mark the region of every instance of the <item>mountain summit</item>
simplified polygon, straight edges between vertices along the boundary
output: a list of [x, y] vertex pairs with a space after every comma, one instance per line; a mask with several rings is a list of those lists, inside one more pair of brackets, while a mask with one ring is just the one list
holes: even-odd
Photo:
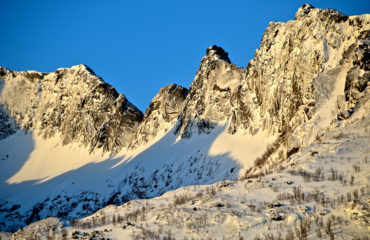
[[211, 47], [207, 48], [206, 53], [206, 54], [205, 58], [212, 59], [212, 60], [216, 60], [220, 59], [226, 62], [231, 63], [230, 58], [229, 60], [228, 54], [223, 48], [219, 47], [216, 45], [212, 45]]
[[137, 126], [141, 122], [143, 114], [131, 104], [123, 94], [118, 94], [115, 88], [106, 83], [85, 65], [78, 65], [70, 68], [60, 68], [54, 73], [41, 73], [34, 71], [19, 72], [0, 67], [1, 82], [2, 88], [0, 102], [8, 111], [20, 128], [28, 130], [34, 130], [46, 138], [60, 134], [64, 145], [76, 141], [87, 147], [92, 151], [97, 148], [114, 153], [123, 147], [127, 146], [133, 135]]

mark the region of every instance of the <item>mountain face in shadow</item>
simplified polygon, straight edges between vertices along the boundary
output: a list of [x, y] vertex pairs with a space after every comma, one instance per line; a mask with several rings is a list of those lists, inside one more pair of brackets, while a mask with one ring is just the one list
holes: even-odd
[[331, 9], [318, 9], [306, 4], [296, 12], [295, 20], [284, 23], [271, 21], [263, 36], [260, 47], [246, 68], [238, 67], [231, 62], [226, 51], [215, 45], [208, 48], [189, 90], [174, 84], [165, 87], [154, 97], [144, 115], [128, 100], [100, 78], [89, 68], [83, 65], [60, 69], [53, 73], [41, 73], [34, 71], [19, 72], [0, 67], [0, 165], [2, 173], [0, 187], [0, 229], [14, 231], [28, 223], [51, 216], [57, 216], [67, 223], [73, 219], [83, 217], [109, 204], [121, 204], [133, 199], [154, 197], [183, 186], [198, 184], [209, 184], [226, 179], [233, 179], [263, 175], [305, 146], [321, 136], [329, 126], [339, 125], [357, 111], [369, 100], [369, 63], [370, 15], [348, 16]]

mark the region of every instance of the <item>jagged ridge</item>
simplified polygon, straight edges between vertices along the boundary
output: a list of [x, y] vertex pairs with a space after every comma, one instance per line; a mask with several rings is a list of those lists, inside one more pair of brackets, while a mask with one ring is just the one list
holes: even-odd
[[59, 69], [54, 73], [40, 73], [35, 71], [17, 72], [4, 68], [0, 68], [0, 80], [3, 86], [1, 93], [0, 103], [7, 109], [20, 127], [27, 129], [36, 130], [46, 138], [60, 132], [64, 145], [74, 141], [80, 142], [92, 151], [97, 148], [114, 153], [123, 147], [127, 146], [142, 118], [142, 112], [129, 102], [123, 94], [118, 94], [114, 88], [106, 83], [85, 65], [78, 65], [69, 69], [65, 68]]
[[[249, 63], [246, 69], [233, 65], [223, 50], [216, 46], [207, 49], [207, 54], [202, 60], [201, 65], [192, 84], [176, 130], [186, 139], [196, 133], [208, 132], [218, 124], [229, 121], [229, 133], [246, 130], [253, 134], [263, 130], [269, 131], [271, 135], [280, 135], [286, 148], [286, 156], [293, 149], [299, 148], [310, 141], [333, 121], [342, 120], [354, 112], [361, 102], [367, 101], [369, 89], [369, 15], [348, 17], [344, 14], [332, 9], [318, 9], [306, 3], [296, 12], [296, 20], [285, 23], [271, 22], [266, 30], [261, 42], [260, 48], [256, 51], [254, 59]], [[334, 112], [328, 114], [320, 110], [325, 103]]]
[[[188, 94], [182, 93], [180, 98], [171, 98], [171, 94], [159, 101], [154, 98], [141, 124], [142, 114], [122, 94], [118, 95], [114, 88], [105, 83], [84, 65], [76, 66], [70, 69], [61, 69], [51, 74], [43, 74], [31, 71], [21, 73], [2, 68], [1, 73], [3, 79], [20, 79], [5, 85], [1, 100], [12, 116], [21, 127], [40, 130], [45, 137], [54, 135], [57, 129], [62, 133], [64, 144], [77, 139], [92, 149], [101, 147], [106, 151], [116, 152], [123, 147], [135, 148], [146, 143], [158, 134], [158, 128], [168, 130], [175, 119], [179, 118], [175, 132], [188, 139], [195, 133], [208, 133], [219, 123], [230, 122], [229, 129], [231, 134], [245, 129], [254, 134], [261, 130], [267, 130], [272, 134], [282, 134], [292, 131], [311, 119], [317, 111], [317, 104], [329, 100], [338, 78], [346, 78], [345, 91], [338, 95], [340, 118], [347, 117], [354, 111], [357, 102], [365, 96], [369, 74], [369, 31], [365, 30], [369, 23], [368, 15], [349, 17], [333, 9], [317, 9], [305, 3], [296, 13], [296, 20], [285, 23], [271, 22], [264, 35], [259, 49], [245, 70], [232, 64], [226, 51], [215, 45], [208, 48], [197, 72]], [[36, 97], [30, 99], [21, 99], [10, 91], [12, 84], [16, 85], [18, 91], [26, 92]], [[160, 102], [165, 106], [176, 106], [169, 120], [167, 109], [158, 107]], [[72, 94], [74, 87], [87, 89], [87, 93], [81, 96], [79, 92]], [[86, 107], [94, 99], [100, 99], [100, 103]], [[87, 118], [87, 125], [81, 118], [75, 118], [76, 113]], [[47, 100], [41, 96], [54, 96], [54, 100]], [[55, 94], [42, 94], [47, 88]], [[303, 145], [305, 140], [292, 145]], [[162, 89], [159, 95], [166, 91]], [[107, 113], [102, 117], [101, 112]]]

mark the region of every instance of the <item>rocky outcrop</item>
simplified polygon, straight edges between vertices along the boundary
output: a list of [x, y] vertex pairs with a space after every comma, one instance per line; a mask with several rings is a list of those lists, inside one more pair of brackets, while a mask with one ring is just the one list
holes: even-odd
[[[358, 41], [350, 46], [343, 54], [343, 58], [341, 61], [342, 64], [346, 64], [350, 66], [350, 67], [346, 73], [346, 79], [344, 93], [345, 98], [338, 99], [338, 106], [341, 111], [339, 118], [344, 117], [345, 112], [353, 113], [361, 104], [361, 102], [368, 101], [370, 97], [370, 86], [369, 82], [370, 76], [370, 30], [364, 30], [357, 36]], [[363, 23], [357, 19], [351, 19], [349, 24], [360, 29], [362, 28]], [[369, 17], [367, 20], [367, 27], [369, 24]]]
[[54, 239], [63, 238], [63, 234], [62, 229], [63, 223], [58, 220], [60, 219], [53, 217], [52, 217], [36, 222], [38, 223], [33, 223], [19, 230], [10, 236], [9, 240], [24, 239], [42, 239], [43, 237], [48, 236], [47, 238]]
[[58, 69], [55, 73], [40, 73], [35, 71], [17, 72], [4, 68], [0, 68], [0, 80], [3, 86], [1, 92], [0, 103], [4, 106], [21, 128], [35, 130], [46, 138], [60, 133], [64, 144], [76, 141], [93, 150], [100, 147], [105, 151], [114, 153], [122, 148], [126, 147], [134, 134], [136, 128], [142, 119], [142, 113], [125, 98], [124, 94], [118, 94], [114, 88], [95, 75], [93, 71], [83, 64], [69, 68]]
[[15, 133], [17, 129], [17, 125], [8, 112], [0, 103], [0, 140], [5, 138]]
[[[296, 20], [285, 23], [270, 23], [263, 37], [260, 47], [256, 52], [254, 59], [249, 63], [247, 69], [248, 73], [247, 77], [248, 85], [254, 104], [260, 108], [261, 128], [266, 129], [273, 134], [282, 134], [286, 132], [293, 132], [296, 137], [294, 141], [288, 148], [298, 147], [305, 144], [311, 137], [320, 130], [312, 124], [304, 124], [310, 121], [314, 122], [320, 118], [323, 128], [325, 122], [329, 123], [336, 119], [336, 115], [343, 110], [355, 108], [352, 99], [354, 95], [359, 99], [365, 96], [365, 89], [369, 80], [369, 73], [366, 67], [366, 57], [369, 53], [365, 36], [369, 34], [364, 30], [370, 27], [370, 15], [365, 15], [349, 17], [333, 9], [317, 9], [310, 5], [305, 4], [297, 11]], [[346, 94], [344, 105], [337, 109], [335, 101]], [[323, 107], [328, 109], [322, 111]]]
[[184, 138], [189, 138], [195, 133], [207, 133], [213, 129], [216, 125], [227, 121], [232, 114], [236, 111], [234, 104], [235, 95], [236, 95], [245, 78], [245, 70], [232, 64], [226, 52], [220, 47], [214, 45], [207, 49], [206, 56], [202, 58], [199, 70], [197, 72], [194, 80], [190, 87], [189, 93], [185, 101], [184, 108], [182, 112], [175, 132], [180, 134]]
[[192, 84], [177, 126], [177, 131], [181, 136], [186, 138], [195, 133], [207, 133], [218, 124], [229, 123], [229, 133], [247, 129], [252, 135], [261, 130], [267, 131], [271, 134], [282, 137], [289, 132], [289, 137], [286, 141], [288, 150], [302, 146], [306, 143], [325, 126], [337, 119], [348, 118], [361, 100], [365, 101], [369, 95], [369, 37], [370, 15], [365, 15], [349, 17], [333, 9], [317, 9], [311, 5], [305, 4], [297, 11], [295, 20], [284, 23], [271, 22], [265, 32], [260, 47], [256, 52], [254, 59], [250, 61], [246, 69], [240, 68], [232, 64], [222, 48], [215, 46], [209, 47]]
[[130, 144], [130, 149], [133, 149], [139, 146], [147, 143], [155, 137], [162, 132], [166, 132], [174, 125], [177, 120], [179, 115], [183, 109], [185, 100], [188, 93], [187, 89], [181, 86], [175, 84], [171, 84], [160, 89], [159, 93], [153, 98], [149, 106], [146, 110], [143, 120], [136, 131], [135, 136]]

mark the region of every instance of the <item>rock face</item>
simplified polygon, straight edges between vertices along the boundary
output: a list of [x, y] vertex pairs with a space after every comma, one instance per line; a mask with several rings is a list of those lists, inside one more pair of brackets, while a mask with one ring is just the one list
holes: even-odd
[[0, 68], [0, 80], [2, 86], [0, 102], [9, 112], [19, 126], [25, 129], [35, 130], [46, 138], [60, 132], [64, 145], [76, 140], [91, 150], [99, 148], [113, 153], [128, 145], [136, 128], [142, 119], [142, 113], [125, 98], [124, 94], [118, 94], [114, 88], [106, 83], [85, 65], [79, 65], [68, 69], [59, 69], [54, 73], [41, 73], [33, 71], [21, 72], [12, 71], [5, 68]]
[[[336, 119], [326, 112], [334, 112], [334, 116], [338, 115], [338, 119], [348, 118], [360, 101], [365, 101], [369, 95], [369, 37], [370, 15], [365, 15], [349, 17], [333, 9], [317, 9], [305, 3], [296, 13], [296, 20], [283, 23], [271, 22], [265, 32], [260, 47], [256, 52], [254, 58], [245, 69], [233, 65], [222, 48], [214, 46], [207, 49], [207, 54], [202, 60], [201, 65], [191, 86], [177, 129], [181, 136], [187, 138], [196, 133], [208, 132], [217, 124], [229, 123], [229, 133], [247, 129], [252, 135], [261, 130], [267, 130], [270, 134], [283, 136], [289, 133], [288, 148], [295, 148], [303, 145], [313, 137], [318, 132], [320, 128], [311, 129], [318, 121], [307, 124], [314, 117], [324, 119], [327, 124]], [[319, 111], [325, 104], [329, 107], [324, 115]], [[332, 106], [338, 104], [338, 108]], [[309, 126], [306, 130], [303, 126]]]
[[162, 88], [159, 92], [152, 100], [149, 107], [146, 110], [143, 120], [139, 126], [136, 132], [135, 136], [132, 140], [130, 147], [132, 150], [138, 146], [145, 144], [151, 140], [161, 132], [167, 132], [174, 124], [177, 120], [179, 115], [184, 107], [184, 101], [188, 93], [187, 89], [181, 86], [175, 84], [171, 84]]
[[176, 129], [176, 133], [178, 133], [184, 138], [189, 138], [195, 133], [209, 133], [217, 124], [225, 122], [237, 111], [249, 111], [246, 109], [241, 108], [237, 110], [234, 103], [236, 99], [240, 87], [245, 79], [245, 70], [232, 64], [226, 52], [221, 48], [214, 45], [207, 49], [206, 56], [202, 59], [200, 67], [191, 86], [184, 105], [184, 109], [181, 114], [179, 122]]
[[5, 138], [15, 133], [17, 129], [17, 125], [8, 112], [5, 108], [0, 105], [0, 140]]
[[[369, 54], [368, 44], [370, 16], [366, 15], [349, 17], [333, 9], [317, 9], [310, 5], [305, 4], [297, 11], [296, 20], [285, 23], [272, 22], [266, 30], [259, 48], [256, 52], [254, 59], [248, 64], [247, 73], [248, 89], [253, 102], [260, 109], [261, 129], [267, 129], [273, 133], [293, 132], [297, 129], [295, 134], [300, 136], [298, 145], [303, 145], [307, 139], [316, 130], [311, 128], [305, 129], [301, 127], [312, 118], [326, 118], [328, 122], [335, 120], [329, 116], [332, 111], [337, 114], [342, 110], [353, 111], [357, 102], [365, 98], [369, 80], [369, 72], [366, 68]], [[340, 110], [335, 108], [335, 101], [343, 95], [347, 96], [345, 101], [341, 102]], [[326, 113], [318, 110], [326, 104]]]
[[[36, 223], [33, 223], [22, 229], [13, 234], [9, 239], [11, 240], [22, 239], [40, 239], [44, 238], [41, 236], [47, 236], [51, 239], [53, 239], [62, 238], [63, 232], [62, 234], [62, 229], [63, 223], [58, 220], [60, 219], [53, 217], [51, 218], [45, 219], [40, 221]], [[52, 232], [55, 231], [55, 233], [51, 234], [50, 233]]]

